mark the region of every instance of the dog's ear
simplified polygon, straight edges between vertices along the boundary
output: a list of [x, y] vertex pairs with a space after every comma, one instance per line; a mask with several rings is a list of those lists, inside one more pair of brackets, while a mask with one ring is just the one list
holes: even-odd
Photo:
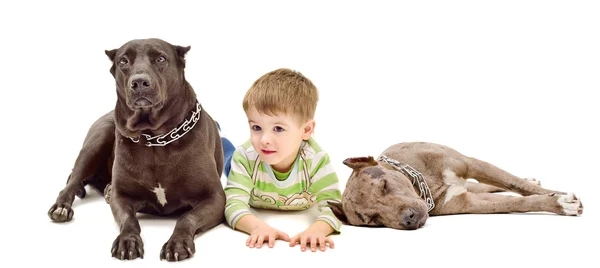
[[112, 50], [105, 50], [105, 53], [111, 61], [113, 63], [111, 67], [110, 72], [114, 77], [115, 73], [115, 66], [114, 59], [116, 55], [118, 49], [114, 49]]
[[191, 46], [184, 47], [175, 45], [173, 46], [176, 52], [177, 60], [178, 64], [183, 68], [185, 68], [185, 56], [187, 52], [191, 49]]
[[357, 169], [370, 166], [374, 166], [378, 165], [378, 162], [371, 156], [367, 156], [369, 157], [358, 157], [348, 158], [343, 161], [343, 164], [353, 169]]
[[327, 201], [327, 202], [333, 213], [342, 223], [347, 225], [348, 223], [347, 218], [344, 212], [342, 203], [338, 201]]
[[105, 54], [108, 56], [112, 63], [113, 61], [114, 63], [114, 59], [116, 55], [118, 49], [115, 49], [111, 50], [105, 50]]

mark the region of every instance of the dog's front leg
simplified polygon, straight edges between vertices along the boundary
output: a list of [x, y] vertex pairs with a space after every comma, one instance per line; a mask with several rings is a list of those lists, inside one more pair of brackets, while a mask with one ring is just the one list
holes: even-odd
[[144, 253], [142, 240], [140, 236], [141, 231], [138, 219], [135, 216], [141, 205], [141, 202], [127, 197], [116, 196], [111, 199], [110, 205], [113, 215], [120, 228], [120, 233], [113, 243], [111, 251], [112, 256], [122, 260], [132, 260], [138, 257], [143, 258]]
[[[71, 173], [68, 178], [66, 186], [60, 192], [55, 202], [48, 211], [48, 215], [51, 220], [58, 222], [66, 222], [72, 219], [74, 213], [72, 206], [75, 196], [84, 198], [86, 194], [84, 186], [90, 183], [103, 189], [105, 184], [110, 181], [109, 162], [112, 161], [111, 156], [115, 138], [115, 129], [112, 111], [97, 120], [90, 128], [84, 141], [83, 146], [76, 160]], [[101, 169], [104, 165], [107, 169]]]
[[183, 215], [177, 222], [173, 233], [169, 240], [163, 246], [160, 253], [160, 258], [169, 261], [179, 261], [190, 258], [194, 255], [195, 251], [194, 237], [197, 233], [206, 231], [219, 224], [224, 221], [224, 214], [225, 198], [224, 193], [221, 191], [212, 194], [212, 196], [206, 198], [194, 206], [192, 210]]

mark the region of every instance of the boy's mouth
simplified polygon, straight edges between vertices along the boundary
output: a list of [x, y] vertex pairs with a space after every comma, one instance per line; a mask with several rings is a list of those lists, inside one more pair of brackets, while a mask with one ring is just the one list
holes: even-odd
[[275, 153], [275, 151], [265, 150], [266, 149], [261, 149], [262, 153], [266, 155], [269, 155]]

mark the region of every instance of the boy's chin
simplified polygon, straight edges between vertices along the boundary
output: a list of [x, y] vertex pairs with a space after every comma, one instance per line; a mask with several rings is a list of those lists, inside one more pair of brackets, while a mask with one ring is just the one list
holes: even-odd
[[271, 166], [273, 166], [277, 165], [281, 163], [282, 162], [277, 160], [279, 159], [274, 159], [274, 156], [272, 155], [267, 155], [261, 154], [261, 158], [262, 162], [263, 162]]

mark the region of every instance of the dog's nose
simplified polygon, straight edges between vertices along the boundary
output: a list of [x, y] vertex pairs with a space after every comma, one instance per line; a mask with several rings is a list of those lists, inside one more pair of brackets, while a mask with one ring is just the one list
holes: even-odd
[[409, 208], [408, 208], [404, 210], [401, 223], [404, 228], [411, 230], [417, 229], [419, 227], [418, 225], [421, 218], [420, 216], [411, 209]]
[[146, 75], [141, 74], [137, 74], [133, 76], [132, 76], [130, 80], [130, 86], [132, 91], [143, 91], [147, 90], [152, 87], [151, 86], [150, 78]]

